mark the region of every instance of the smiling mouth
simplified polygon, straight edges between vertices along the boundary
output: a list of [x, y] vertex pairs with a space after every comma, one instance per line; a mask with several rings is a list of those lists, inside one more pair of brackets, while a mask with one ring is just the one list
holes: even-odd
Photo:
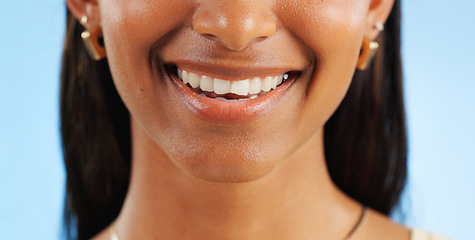
[[184, 70], [174, 65], [171, 69], [181, 81], [199, 95], [214, 99], [220, 101], [232, 102], [252, 100], [265, 95], [278, 87], [290, 79], [296, 78], [299, 72], [293, 71], [288, 72], [275, 76], [269, 76], [255, 77], [239, 80], [232, 80], [232, 81], [208, 76]]
[[[165, 64], [165, 68], [185, 106], [196, 116], [208, 122], [224, 124], [233, 124], [250, 122], [262, 117], [274, 109], [286, 93], [301, 75], [302, 71], [294, 71], [282, 70], [280, 75], [276, 69], [270, 70], [256, 68], [242, 73], [246, 77], [239, 78], [237, 72], [245, 70], [232, 70], [228, 72], [218, 67], [210, 70], [218, 75], [228, 75], [230, 80], [222, 79], [221, 77], [209, 75], [203, 72], [196, 73], [207, 67], [194, 64], [191, 68], [195, 68], [200, 70], [195, 71], [180, 67], [174, 64]], [[251, 76], [253, 72], [258, 76]]]

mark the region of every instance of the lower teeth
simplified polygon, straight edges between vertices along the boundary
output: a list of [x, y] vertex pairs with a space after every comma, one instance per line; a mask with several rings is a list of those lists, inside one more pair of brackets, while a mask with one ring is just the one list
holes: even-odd
[[[262, 92], [257, 95], [251, 95], [251, 96], [247, 98], [233, 99], [229, 99], [222, 97], [216, 97], [212, 99], [218, 100], [231, 102], [242, 101], [251, 100], [264, 95], [268, 92]], [[197, 88], [192, 88], [192, 90], [202, 96], [207, 97], [208, 97], [208, 96], [199, 89]], [[213, 98], [211, 97], [209, 97], [209, 98]]]
[[[228, 99], [221, 97], [217, 97], [213, 99], [218, 100], [230, 102], [244, 101], [254, 99], [258, 97], [258, 95], [253, 95], [248, 98], [234, 99]], [[206, 96], [204, 93], [202, 96]]]

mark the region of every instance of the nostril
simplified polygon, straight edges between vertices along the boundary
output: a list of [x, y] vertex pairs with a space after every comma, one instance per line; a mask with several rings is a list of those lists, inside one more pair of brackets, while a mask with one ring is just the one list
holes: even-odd
[[212, 34], [204, 33], [206, 34], [201, 34], [202, 36], [210, 40], [215, 41], [220, 41], [220, 40], [219, 38]]

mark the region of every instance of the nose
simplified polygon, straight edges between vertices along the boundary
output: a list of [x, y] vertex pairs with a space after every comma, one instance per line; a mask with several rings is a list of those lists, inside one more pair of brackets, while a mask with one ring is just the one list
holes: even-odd
[[271, 7], [268, 0], [202, 0], [193, 17], [193, 25], [194, 31], [201, 35], [218, 42], [227, 48], [235, 51], [243, 49], [252, 42], [265, 39], [276, 33], [276, 22], [272, 14]]

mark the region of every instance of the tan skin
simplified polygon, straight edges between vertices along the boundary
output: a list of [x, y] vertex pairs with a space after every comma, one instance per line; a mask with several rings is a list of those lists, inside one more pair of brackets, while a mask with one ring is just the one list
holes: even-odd
[[[122, 210], [115, 223], [120, 239], [240, 239], [343, 239], [357, 222], [361, 212], [361, 205], [340, 191], [330, 179], [325, 162], [323, 147], [323, 126], [340, 103], [348, 88], [354, 72], [363, 36], [374, 40], [380, 32], [374, 27], [378, 21], [384, 23], [393, 5], [393, 0], [372, 0], [352, 1], [330, 0], [321, 1], [311, 0], [132, 0], [124, 1], [102, 0], [66, 0], [69, 9], [79, 19], [84, 15], [88, 16], [87, 29], [102, 27], [111, 71], [116, 86], [131, 115], [132, 133], [132, 172], [129, 190]], [[301, 71], [301, 76], [291, 85], [272, 110], [256, 119], [238, 124], [209, 122], [198, 117], [189, 110], [163, 68], [164, 63], [188, 62], [192, 69], [217, 77], [226, 77], [230, 80], [263, 74], [292, 70]], [[386, 217], [371, 210], [351, 239], [409, 239], [410, 231], [392, 222]], [[110, 226], [94, 238], [100, 240], [110, 238]], [[265, 69], [262, 73], [254, 69]]]

